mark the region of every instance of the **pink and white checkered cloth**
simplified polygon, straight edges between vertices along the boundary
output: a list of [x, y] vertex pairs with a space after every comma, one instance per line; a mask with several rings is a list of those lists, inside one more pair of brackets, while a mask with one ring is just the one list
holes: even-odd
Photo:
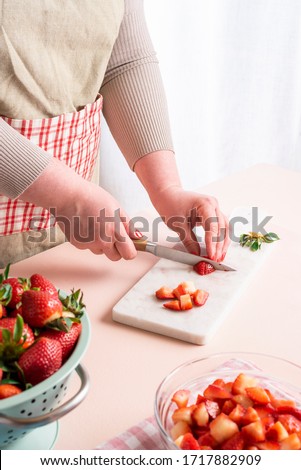
[[[102, 450], [164, 450], [162, 439], [154, 417], [151, 417], [144, 420], [115, 437], [100, 444], [95, 448]], [[228, 361], [215, 371], [237, 369], [250, 370], [259, 369], [253, 364], [246, 361], [239, 361], [235, 359], [230, 360], [232, 361]]]

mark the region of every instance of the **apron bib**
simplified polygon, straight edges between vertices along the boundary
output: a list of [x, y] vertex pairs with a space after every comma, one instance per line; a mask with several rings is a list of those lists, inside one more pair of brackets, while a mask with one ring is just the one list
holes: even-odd
[[[101, 115], [103, 98], [100, 94], [95, 102], [87, 105], [78, 112], [64, 114], [51, 118], [47, 118], [27, 120], [2, 117], [6, 122], [25, 137], [54, 157], [62, 161], [85, 179], [91, 180], [99, 152]], [[20, 199], [12, 200], [0, 194], [0, 236], [12, 235], [31, 230], [39, 231], [53, 227], [55, 223], [54, 217], [47, 210], [26, 202]], [[56, 187], [48, 189], [53, 192]]]

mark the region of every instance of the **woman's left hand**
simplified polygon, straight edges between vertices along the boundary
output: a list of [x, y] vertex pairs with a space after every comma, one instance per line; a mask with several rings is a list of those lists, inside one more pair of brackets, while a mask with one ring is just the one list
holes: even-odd
[[205, 231], [205, 242], [207, 254], [210, 259], [220, 262], [224, 259], [230, 243], [229, 232], [229, 222], [225, 215], [221, 212], [217, 199], [211, 196], [183, 190], [181, 187], [172, 187], [174, 186], [165, 189], [157, 200], [156, 208], [169, 228], [177, 232], [186, 248], [189, 252], [200, 254], [200, 248], [199, 243], [193, 230], [197, 226], [202, 226]]

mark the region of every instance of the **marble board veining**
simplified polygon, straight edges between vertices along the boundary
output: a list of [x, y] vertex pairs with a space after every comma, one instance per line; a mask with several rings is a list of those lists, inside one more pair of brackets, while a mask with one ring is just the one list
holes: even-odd
[[[114, 307], [112, 314], [113, 320], [127, 325], [199, 345], [206, 344], [226, 318], [232, 307], [245, 289], [247, 285], [273, 248], [274, 244], [264, 244], [261, 250], [254, 252], [247, 248], [242, 248], [238, 242], [232, 241], [225, 259], [224, 263], [238, 270], [234, 272], [216, 271], [209, 275], [203, 276], [196, 274], [190, 266], [163, 259], [159, 260], [125, 295]], [[154, 294], [157, 289], [164, 285], [174, 288], [181, 282], [192, 280], [196, 287], [209, 292], [209, 298], [204, 306], [181, 312], [177, 312], [165, 309], [162, 301], [157, 300]], [[236, 224], [235, 234], [245, 233], [253, 228], [251, 224], [251, 208], [237, 208], [231, 216], [239, 215], [249, 220], [249, 224]]]

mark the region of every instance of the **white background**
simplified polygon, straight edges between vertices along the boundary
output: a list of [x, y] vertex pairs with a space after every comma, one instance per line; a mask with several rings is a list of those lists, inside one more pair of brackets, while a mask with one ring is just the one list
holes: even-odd
[[[194, 189], [212, 181], [260, 162], [278, 164], [290, 169], [301, 171], [301, 0], [144, 0], [146, 15], [150, 31], [159, 59], [169, 105], [171, 123], [178, 164], [184, 186], [188, 189]], [[135, 176], [128, 168], [111, 137], [108, 130], [104, 125], [101, 152], [101, 184], [116, 197], [130, 214], [136, 213], [149, 204], [147, 196]]]

